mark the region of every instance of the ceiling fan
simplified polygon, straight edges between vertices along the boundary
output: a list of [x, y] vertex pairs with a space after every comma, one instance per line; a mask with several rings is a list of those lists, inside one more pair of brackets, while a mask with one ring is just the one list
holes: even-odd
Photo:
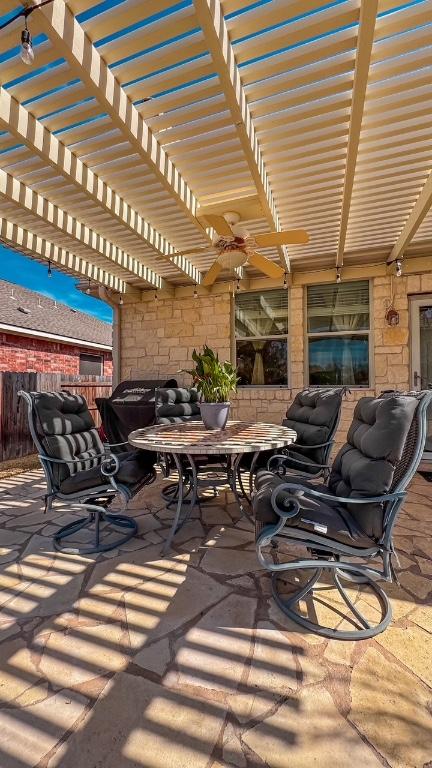
[[260, 247], [273, 247], [290, 244], [306, 244], [309, 240], [308, 234], [303, 230], [291, 230], [254, 234], [250, 234], [245, 227], [240, 224], [240, 215], [235, 212], [227, 212], [223, 215], [206, 214], [205, 218], [207, 222], [215, 231], [213, 246], [218, 253], [216, 260], [203, 279], [202, 285], [207, 286], [212, 285], [224, 268], [232, 269], [242, 266], [247, 263], [259, 270], [271, 278], [281, 278], [284, 274], [284, 269], [255, 250]]

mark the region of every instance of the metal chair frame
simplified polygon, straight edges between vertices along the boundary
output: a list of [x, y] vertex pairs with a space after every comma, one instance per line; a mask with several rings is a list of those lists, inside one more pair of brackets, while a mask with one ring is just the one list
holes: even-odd
[[[392, 618], [391, 604], [384, 590], [377, 583], [380, 579], [390, 582], [397, 578], [391, 558], [396, 555], [393, 542], [394, 525], [406, 495], [406, 489], [418, 467], [422, 456], [427, 430], [427, 409], [432, 400], [432, 392], [421, 393], [414, 419], [418, 427], [416, 444], [408, 467], [391, 492], [378, 496], [355, 498], [337, 497], [312, 488], [306, 488], [298, 482], [286, 482], [274, 489], [271, 499], [272, 506], [280, 519], [278, 523], [266, 525], [258, 534], [256, 543], [259, 562], [268, 571], [272, 573], [272, 589], [275, 600], [285, 615], [304, 628], [323, 637], [349, 640], [371, 638], [385, 630]], [[367, 504], [375, 502], [383, 504], [383, 533], [376, 545], [367, 548], [355, 547], [340, 543], [324, 535], [309, 532], [293, 527], [286, 527], [286, 521], [299, 513], [301, 496], [342, 504]], [[346, 630], [322, 626], [299, 613], [296, 607], [300, 601], [313, 593], [313, 589], [324, 571], [329, 572], [334, 584], [345, 603], [357, 621], [356, 630]], [[377, 597], [381, 607], [381, 619], [376, 623], [371, 623], [352, 601], [341, 583], [341, 579], [369, 586]], [[263, 550], [270, 545], [275, 545], [280, 537], [293, 543], [305, 545], [312, 557], [284, 563], [271, 561]], [[291, 571], [304, 571], [312, 573], [305, 585], [287, 597], [282, 596], [278, 587], [278, 579], [281, 573]], [[341, 558], [360, 558], [367, 560], [379, 557], [382, 561], [382, 568], [356, 562], [346, 562]], [[282, 493], [289, 494], [289, 509], [279, 506], [278, 498]]]
[[[120, 466], [118, 457], [109, 450], [122, 445], [128, 446], [128, 443], [104, 444], [104, 453], [92, 456], [91, 460], [100, 459], [100, 470], [107, 482], [87, 489], [67, 494], [62, 492], [55, 480], [53, 472], [54, 465], [63, 464], [68, 465], [82, 465], [85, 459], [70, 460], [58, 459], [47, 455], [40, 440], [35, 421], [36, 415], [32, 393], [21, 391], [17, 394], [25, 401], [28, 411], [29, 428], [43, 469], [47, 486], [47, 492], [44, 497], [46, 513], [51, 510], [55, 501], [72, 502], [75, 507], [85, 512], [86, 516], [79, 519], [60, 528], [52, 538], [56, 550], [67, 553], [80, 554], [91, 554], [109, 551], [124, 544], [136, 534], [138, 529], [136, 521], [124, 514], [133, 494], [128, 486], [118, 482], [115, 478]], [[93, 542], [81, 547], [63, 545], [63, 540], [75, 534], [80, 530], [90, 528], [94, 523], [94, 535]], [[104, 544], [102, 540], [101, 522], [120, 530], [122, 535]], [[121, 501], [121, 509], [119, 513], [108, 513], [107, 508], [117, 495]]]

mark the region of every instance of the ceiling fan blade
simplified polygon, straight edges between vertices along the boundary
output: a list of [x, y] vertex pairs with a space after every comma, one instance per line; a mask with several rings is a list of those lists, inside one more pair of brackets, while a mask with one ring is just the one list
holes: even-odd
[[206, 214], [205, 218], [209, 225], [220, 235], [229, 237], [234, 235], [231, 227], [224, 217], [219, 215], [213, 214]]
[[268, 276], [275, 279], [282, 278], [284, 275], [284, 270], [280, 266], [258, 253], [254, 252], [248, 255], [248, 263], [256, 268]]
[[287, 230], [279, 232], [275, 232], [263, 233], [254, 235], [255, 240], [260, 247], [265, 247], [293, 244], [305, 244], [309, 242], [309, 234], [304, 230], [298, 229], [300, 230]]
[[216, 280], [222, 270], [222, 265], [216, 260], [204, 277], [202, 284], [204, 286], [209, 286], [213, 284]]

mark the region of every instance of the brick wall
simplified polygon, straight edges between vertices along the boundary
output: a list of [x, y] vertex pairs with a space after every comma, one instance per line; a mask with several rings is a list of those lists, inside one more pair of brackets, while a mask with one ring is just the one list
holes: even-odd
[[102, 375], [112, 376], [112, 356], [110, 352], [101, 352], [97, 350], [34, 338], [8, 334], [0, 332], [0, 371], [21, 372], [61, 373], [74, 376], [79, 374], [79, 358], [80, 352], [85, 353], [102, 354], [104, 359]]
[[[219, 352], [221, 357], [231, 359], [231, 301], [228, 292], [220, 295], [211, 294], [195, 299], [183, 296], [154, 300], [152, 295], [146, 295], [140, 303], [126, 304], [122, 307], [121, 344], [122, 378], [127, 378], [132, 367], [148, 372], [149, 376], [177, 376], [180, 382], [190, 384], [190, 377], [176, 373], [181, 368], [190, 368], [192, 349], [207, 343]], [[390, 277], [374, 278], [371, 282], [372, 342], [373, 360], [371, 375], [371, 390], [354, 390], [348, 394], [344, 405], [336, 444], [343, 443], [357, 399], [366, 395], [372, 395], [388, 388], [409, 389], [409, 323], [408, 294], [432, 293], [432, 275], [411, 275], [393, 279], [394, 304], [400, 315], [400, 325], [391, 328], [386, 324], [385, 315], [391, 296], [392, 286]], [[257, 421], [280, 422], [295, 394], [306, 385], [304, 376], [305, 362], [304, 304], [305, 294], [304, 287], [293, 287], [289, 293], [290, 331], [290, 387], [281, 389], [243, 388], [232, 398], [234, 418]]]

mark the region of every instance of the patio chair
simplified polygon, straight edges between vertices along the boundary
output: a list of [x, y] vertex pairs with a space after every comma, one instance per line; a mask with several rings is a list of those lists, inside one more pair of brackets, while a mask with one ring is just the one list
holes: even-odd
[[326, 389], [307, 388], [297, 394], [288, 409], [282, 424], [294, 430], [298, 436], [294, 444], [280, 451], [266, 451], [255, 454], [246, 454], [242, 461], [242, 468], [249, 468], [249, 488], [253, 490], [254, 478], [257, 471], [265, 467], [282, 476], [293, 473], [306, 475], [310, 480], [328, 476], [330, 467], [328, 462], [339, 423], [343, 396], [347, 392], [345, 387]]
[[[30, 431], [43, 468], [47, 484], [47, 492], [45, 496], [45, 511], [51, 510], [54, 501], [68, 502], [86, 512], [86, 516], [61, 527], [53, 538], [55, 548], [60, 551], [87, 554], [108, 551], [123, 544], [137, 533], [137, 525], [135, 520], [123, 514], [130, 500], [141, 488], [154, 480], [156, 455], [149, 452], [131, 450], [126, 442], [124, 452], [115, 455], [109, 450], [113, 447], [102, 443], [85, 400], [82, 396], [65, 392], [30, 392], [20, 391], [19, 395], [27, 405]], [[80, 546], [68, 546], [66, 541], [82, 530], [94, 526], [94, 541]], [[106, 510], [117, 495], [122, 503], [121, 512], [110, 513]]]
[[[415, 395], [399, 395], [362, 398], [357, 404], [345, 444], [336, 456], [327, 484], [313, 484], [302, 478], [281, 478], [267, 471], [258, 473], [253, 505], [256, 522], [256, 543], [259, 562], [272, 574], [274, 598], [281, 609], [290, 619], [310, 631], [328, 638], [352, 639], [369, 638], [379, 634], [388, 626], [392, 615], [390, 602], [377, 581], [383, 579], [391, 582], [395, 575], [392, 562], [394, 551], [392, 536], [395, 521], [406, 494], [407, 487], [418, 467], [426, 439], [426, 410], [432, 399], [432, 392], [422, 392]], [[348, 618], [355, 629], [325, 627], [300, 613], [299, 602], [314, 594], [313, 590], [323, 573], [328, 574], [354, 619]], [[371, 622], [353, 601], [342, 584], [342, 580], [370, 587], [380, 606], [380, 619]], [[306, 547], [310, 556], [288, 562], [275, 562], [266, 555], [265, 548], [269, 545], [277, 546], [281, 540]], [[282, 593], [280, 576], [289, 572], [308, 574], [306, 583], [287, 596]], [[368, 563], [373, 557], [378, 561], [377, 565]], [[340, 602], [335, 612], [340, 614]]]

